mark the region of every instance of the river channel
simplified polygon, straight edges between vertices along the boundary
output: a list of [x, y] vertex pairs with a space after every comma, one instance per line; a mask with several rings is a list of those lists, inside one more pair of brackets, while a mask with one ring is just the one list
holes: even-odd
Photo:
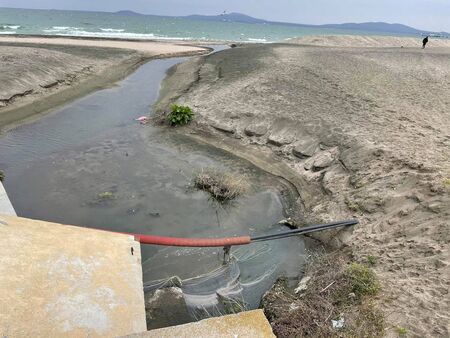
[[[220, 237], [263, 234], [279, 231], [282, 227], [273, 224], [285, 217], [279, 181], [251, 165], [215, 148], [193, 142], [188, 138], [151, 125], [141, 125], [134, 119], [149, 113], [158, 96], [159, 89], [168, 69], [187, 58], [172, 58], [150, 61], [113, 87], [98, 91], [55, 110], [33, 122], [21, 125], [0, 135], [0, 168], [6, 172], [5, 187], [19, 216], [116, 231], [180, 237]], [[149, 328], [177, 324], [230, 310], [216, 304], [225, 298], [239, 299], [239, 305], [249, 309], [258, 307], [262, 296], [280, 276], [297, 277], [304, 260], [304, 242], [300, 237], [274, 241], [233, 248], [231, 262], [224, 268], [222, 249], [197, 249], [142, 246], [142, 255], [144, 282], [151, 293], [163, 286], [160, 282], [175, 276], [183, 283], [181, 287], [187, 306], [187, 315], [169, 319], [155, 318], [155, 324], [149, 323]], [[192, 188], [192, 177], [203, 168], [214, 168], [247, 176], [252, 190], [225, 208], [213, 202], [206, 193]]]

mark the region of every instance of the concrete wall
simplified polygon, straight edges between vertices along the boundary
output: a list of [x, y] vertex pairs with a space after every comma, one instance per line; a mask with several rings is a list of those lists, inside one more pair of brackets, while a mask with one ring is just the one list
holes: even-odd
[[140, 245], [132, 236], [21, 218], [13, 216], [0, 215], [0, 337], [115, 337], [145, 331], [146, 325], [140, 250]]
[[214, 337], [247, 338], [275, 338], [271, 327], [262, 310], [255, 310], [226, 316], [206, 319], [198, 322], [155, 330], [127, 336], [127, 338], [171, 338], [175, 337], [180, 338], [210, 338]]

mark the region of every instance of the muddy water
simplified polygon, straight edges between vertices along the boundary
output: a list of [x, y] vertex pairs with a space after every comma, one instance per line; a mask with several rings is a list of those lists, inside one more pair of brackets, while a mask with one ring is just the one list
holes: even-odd
[[[157, 96], [160, 84], [169, 68], [185, 58], [152, 61], [142, 66], [134, 73], [114, 87], [99, 91], [65, 106], [34, 122], [20, 126], [0, 136], [0, 166], [6, 173], [6, 189], [19, 216], [118, 231], [182, 237], [216, 237], [242, 235], [254, 235], [281, 230], [274, 223], [284, 218], [283, 204], [279, 192], [279, 183], [254, 167], [210, 147], [193, 143], [183, 136], [176, 136], [154, 127], [140, 125], [134, 119], [149, 112]], [[146, 246], [142, 248], [144, 280], [148, 284], [174, 276], [186, 281], [183, 285], [192, 320], [199, 317], [197, 309], [208, 309], [209, 304], [215, 306], [216, 291], [220, 288], [225, 295], [237, 293], [247, 308], [257, 308], [261, 296], [279, 276], [296, 277], [303, 262], [304, 247], [302, 239], [292, 238], [233, 249], [232, 273], [216, 273], [222, 266], [222, 249], [189, 249]], [[204, 192], [194, 190], [190, 185], [194, 173], [206, 167], [212, 167], [247, 175], [252, 187], [251, 191], [226, 208], [220, 207], [211, 201]], [[170, 325], [187, 320], [171, 318]], [[169, 323], [160, 320], [157, 326], [163, 326]]]

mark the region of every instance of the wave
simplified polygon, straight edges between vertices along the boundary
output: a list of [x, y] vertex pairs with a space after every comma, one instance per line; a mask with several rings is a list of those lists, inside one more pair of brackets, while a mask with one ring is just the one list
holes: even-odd
[[250, 42], [261, 43], [268, 42], [267, 39], [263, 38], [248, 38], [247, 40]]
[[121, 29], [105, 28], [100, 28], [101, 31], [106, 32], [116, 32], [120, 33], [125, 31], [125, 29]]
[[19, 25], [0, 25], [0, 30], [10, 29], [12, 30], [16, 30], [22, 27]]
[[117, 38], [140, 39], [154, 39], [156, 35], [149, 33], [150, 34], [136, 33], [112, 32], [108, 31], [109, 32], [94, 32], [78, 30], [57, 31], [55, 30], [44, 30], [45, 33], [53, 33], [59, 36], [66, 36], [89, 37], [94, 37]]
[[159, 36], [152, 33], [140, 33], [120, 32], [110, 31], [94, 32], [78, 30], [59, 30], [59, 31], [52, 29], [51, 30], [47, 29], [42, 31], [53, 35], [64, 36], [89, 37], [109, 38], [128, 39], [156, 40], [194, 40], [190, 37], [175, 37]]
[[[60, 36], [88, 37], [107, 38], [145, 40], [150, 40], [187, 41], [196, 40], [205, 41], [209, 41], [210, 39], [203, 37], [196, 38], [192, 37], [173, 37], [161, 35], [156, 35], [152, 33], [138, 33], [126, 32], [120, 29], [104, 28], [99, 28], [103, 31], [100, 32], [96, 32], [81, 30], [78, 28], [70, 30], [73, 27], [57, 27], [60, 28], [56, 30], [54, 26], [53, 29], [47, 29], [42, 31], [48, 34]], [[251, 43], [268, 43], [269, 41], [264, 38], [249, 38], [240, 41]]]
[[54, 26], [49, 29], [43, 31], [62, 31], [81, 30], [83, 29], [78, 27], [62, 26]]
[[200, 38], [184, 37], [174, 37], [160, 36], [156, 35], [154, 39], [159, 40], [175, 40], [182, 41], [199, 40], [208, 40], [204, 38]]
[[7, 35], [16, 34], [16, 31], [0, 31], [0, 35]]

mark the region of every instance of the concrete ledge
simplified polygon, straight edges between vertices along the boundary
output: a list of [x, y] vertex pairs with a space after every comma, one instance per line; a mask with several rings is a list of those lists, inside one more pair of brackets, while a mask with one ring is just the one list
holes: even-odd
[[242, 338], [270, 338], [275, 337], [271, 327], [262, 310], [255, 310], [237, 314], [203, 320], [198, 322], [172, 327], [155, 330], [127, 336], [127, 338], [171, 338], [175, 337], [180, 338], [204, 338], [219, 337]]
[[12, 216], [0, 215], [0, 337], [115, 337], [145, 331], [146, 325], [141, 263], [140, 244], [131, 236], [20, 218]]
[[16, 216], [16, 213], [12, 205], [4, 188], [2, 183], [0, 181], [0, 215], [3, 214]]

